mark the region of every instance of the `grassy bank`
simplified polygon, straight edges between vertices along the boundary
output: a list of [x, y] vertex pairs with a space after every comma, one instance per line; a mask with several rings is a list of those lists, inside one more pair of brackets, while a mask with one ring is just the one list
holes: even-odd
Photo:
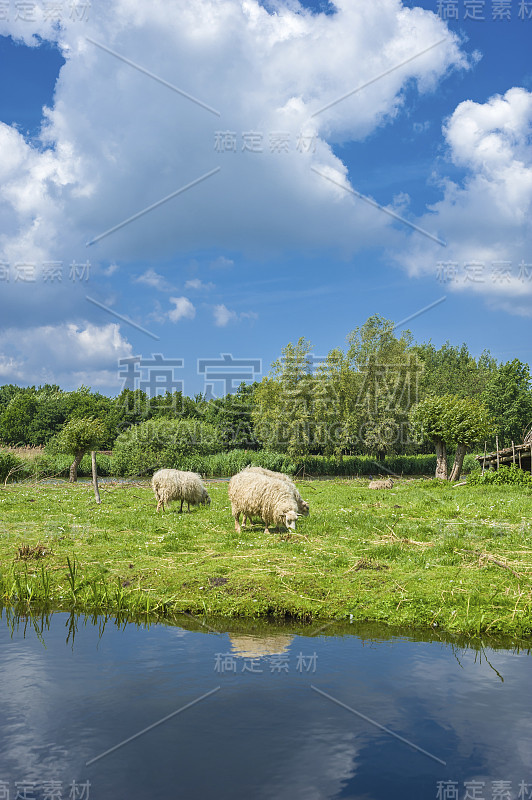
[[299, 522], [297, 534], [287, 541], [274, 532], [267, 536], [259, 523], [235, 534], [224, 481], [208, 485], [214, 503], [179, 515], [175, 510], [156, 515], [154, 498], [147, 483], [102, 485], [102, 505], [96, 506], [90, 485], [10, 485], [0, 490], [0, 602], [38, 604], [89, 611], [125, 611], [167, 614], [183, 612], [252, 616], [273, 615], [304, 619], [343, 619], [380, 621], [395, 625], [432, 626], [463, 633], [491, 632], [529, 637], [532, 633], [532, 491], [512, 486], [459, 486], [420, 480], [401, 481], [391, 491], [369, 491], [366, 480], [299, 483], [302, 494], [311, 504], [311, 516]]

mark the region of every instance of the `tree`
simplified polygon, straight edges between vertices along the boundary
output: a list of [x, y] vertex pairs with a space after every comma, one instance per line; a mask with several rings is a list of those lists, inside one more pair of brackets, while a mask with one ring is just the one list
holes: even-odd
[[29, 391], [27, 389], [23, 389], [20, 387], [13, 384], [6, 384], [0, 387], [0, 416], [6, 408], [10, 401], [18, 394]]
[[257, 444], [253, 430], [253, 425], [251, 417], [253, 392], [258, 384], [248, 385], [242, 382], [235, 393], [229, 393], [223, 397], [210, 400], [205, 406], [203, 416], [204, 421], [213, 424], [219, 431], [226, 448], [256, 448]]
[[445, 395], [441, 397], [431, 396], [427, 397], [415, 406], [410, 416], [411, 424], [417, 432], [434, 443], [437, 457], [436, 478], [448, 479], [447, 448], [452, 444], [456, 446], [455, 457], [449, 480], [458, 480], [463, 464], [464, 457], [468, 449], [489, 436], [493, 428], [493, 423], [485, 406], [477, 400], [469, 398], [461, 398], [454, 395]]
[[437, 397], [433, 396], [428, 396], [417, 404], [412, 410], [410, 416], [411, 425], [420, 438], [427, 439], [434, 444], [437, 458], [435, 477], [446, 481], [448, 476], [447, 455], [447, 441], [449, 437], [449, 432], [447, 428], [446, 413], [447, 406], [451, 400], [450, 396]]
[[257, 437], [267, 449], [284, 452], [294, 457], [306, 455], [309, 451], [313, 437], [313, 406], [315, 382], [312, 373], [313, 363], [310, 355], [311, 347], [310, 342], [301, 337], [295, 345], [290, 343], [283, 349], [281, 358], [273, 363], [271, 377], [266, 377], [257, 385], [253, 395], [253, 406], [252, 417]]
[[403, 331], [400, 337], [395, 336], [395, 323], [378, 315], [373, 315], [361, 326], [348, 335], [349, 348], [346, 357], [356, 374], [357, 398], [351, 409], [351, 415], [357, 415], [359, 424], [359, 437], [364, 450], [381, 458], [404, 447], [401, 434], [407, 427], [408, 413], [412, 405], [418, 398], [417, 384], [421, 367], [418, 356], [411, 349], [412, 336], [409, 331]]
[[77, 479], [77, 471], [80, 463], [85, 453], [100, 446], [107, 433], [105, 424], [101, 421], [92, 417], [86, 418], [75, 418], [66, 423], [54, 439], [52, 446], [54, 450], [74, 455], [74, 460], [70, 468], [69, 480], [74, 483]]
[[413, 349], [422, 361], [424, 367], [420, 383], [420, 399], [428, 395], [440, 396], [450, 394], [462, 397], [474, 397], [480, 399], [483, 392], [488, 382], [497, 369], [497, 361], [485, 350], [477, 360], [470, 354], [465, 342], [460, 347], [454, 346], [447, 342], [438, 349], [430, 342], [413, 346]]
[[483, 394], [483, 401], [495, 420], [501, 439], [501, 446], [509, 446], [511, 442], [521, 442], [525, 429], [529, 428], [532, 421], [532, 389], [529, 365], [515, 359], [509, 362], [500, 365], [497, 371], [491, 378]]
[[449, 480], [454, 481], [459, 480], [466, 452], [476, 444], [490, 436], [494, 429], [494, 424], [486, 407], [477, 400], [468, 398], [460, 398], [450, 404], [446, 412], [446, 421], [450, 441], [456, 444], [456, 450], [455, 457]]
[[66, 411], [64, 399], [65, 395], [58, 387], [44, 387], [37, 392], [36, 397], [36, 405], [34, 411], [28, 430], [28, 442], [32, 445], [36, 446], [45, 445], [60, 429], [66, 420]]
[[35, 391], [32, 387], [32, 390], [22, 390], [12, 397], [0, 418], [0, 440], [4, 443], [10, 445], [25, 445], [30, 443], [30, 429], [37, 407], [37, 400]]

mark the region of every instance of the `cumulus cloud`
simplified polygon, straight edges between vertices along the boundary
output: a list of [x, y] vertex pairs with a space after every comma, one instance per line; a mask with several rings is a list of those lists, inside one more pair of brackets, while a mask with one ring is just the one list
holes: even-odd
[[[0, 30], [33, 42], [30, 32], [57, 43], [67, 58], [57, 85], [54, 106], [46, 111], [40, 142], [34, 146], [9, 126], [1, 125], [0, 172], [4, 185], [2, 209], [9, 221], [1, 245], [11, 259], [22, 250], [43, 254], [52, 249], [98, 240], [94, 245], [94, 258], [127, 260], [164, 256], [192, 247], [230, 247], [257, 252], [289, 245], [310, 247], [338, 242], [356, 248], [381, 240], [391, 220], [336, 190], [309, 169], [310, 164], [345, 177], [345, 167], [330, 147], [335, 141], [360, 140], [398, 113], [404, 101], [403, 88], [414, 81], [420, 92], [431, 90], [450, 69], [467, 66], [456, 39], [437, 15], [424, 9], [403, 7], [399, 0], [383, 0], [375, 6], [342, 0], [333, 15], [314, 14], [293, 2], [271, 14], [254, 0], [186, 0], [172, 8], [163, 0], [130, 0], [108, 5], [95, 0], [88, 23], [61, 28], [41, 19], [32, 31], [28, 23], [0, 21]], [[374, 78], [441, 40], [441, 44], [338, 103], [334, 101], [353, 91], [353, 75], [357, 85]], [[163, 85], [111, 54], [110, 50], [142, 66], [180, 91]], [[260, 136], [260, 152], [243, 147], [246, 131]], [[215, 147], [221, 131], [235, 134], [235, 147]], [[106, 235], [124, 221], [157, 204], [152, 210]], [[211, 266], [231, 267], [231, 259], [221, 256]]]
[[213, 307], [213, 312], [215, 325], [219, 327], [224, 327], [233, 322], [236, 322], [243, 319], [257, 319], [258, 315], [254, 312], [242, 312], [239, 314], [235, 311], [229, 308], [224, 304], [219, 304]]
[[449, 149], [449, 157], [455, 166], [465, 170], [462, 183], [445, 179], [441, 185], [443, 196], [419, 221], [420, 226], [437, 231], [447, 243], [446, 249], [412, 236], [398, 258], [411, 275], [434, 274], [445, 281], [451, 290], [473, 292], [483, 296], [489, 304], [517, 313], [532, 315], [532, 254], [530, 250], [532, 198], [532, 147], [530, 141], [532, 125], [532, 93], [514, 86], [503, 95], [496, 95], [483, 104], [469, 101], [459, 104], [442, 130]]
[[237, 320], [238, 316], [236, 312], [227, 308], [224, 304], [220, 304], [215, 306], [213, 310], [215, 325], [219, 327], [225, 327], [229, 322], [233, 322]]
[[165, 292], [172, 290], [172, 285], [161, 275], [156, 272], [153, 268], [149, 268], [149, 269], [133, 280], [137, 283], [141, 283], [154, 288], [160, 291]]
[[133, 356], [131, 344], [122, 336], [117, 323], [98, 326], [90, 324], [80, 325], [65, 323], [55, 326], [43, 326], [25, 329], [9, 328], [0, 333], [0, 376], [3, 382], [23, 383], [30, 385], [48, 382], [77, 386], [83, 383], [95, 387], [116, 384], [119, 368], [118, 359]]
[[[280, 3], [271, 14], [255, 0], [186, 0], [170, 6], [166, 0], [123, 0], [109, 4], [93, 0], [88, 21], [55, 23], [36, 5], [34, 22], [0, 19], [0, 32], [33, 47], [42, 41], [55, 43], [66, 59], [56, 84], [53, 105], [44, 109], [40, 138], [27, 141], [16, 128], [0, 122], [0, 260], [35, 263], [38, 276], [46, 261], [82, 262], [88, 258], [110, 280], [115, 263], [177, 263], [177, 256], [194, 251], [267, 255], [291, 248], [310, 251], [333, 244], [347, 252], [389, 241], [395, 222], [311, 170], [311, 166], [348, 186], [347, 168], [333, 151], [333, 144], [362, 139], [401, 112], [407, 86], [430, 92], [450, 70], [469, 67], [456, 37], [436, 14], [426, 9], [405, 7], [400, 0], [382, 0], [374, 4], [337, 0], [335, 14], [315, 14], [294, 2]], [[32, 287], [2, 286], [3, 324], [29, 330], [36, 341], [40, 329], [82, 324], [89, 330], [94, 309], [87, 310], [84, 293], [65, 286], [42, 286], [42, 282]], [[172, 322], [194, 317], [195, 308], [188, 298], [174, 298], [175, 308], [167, 314]], [[144, 272], [143, 284], [168, 291], [163, 278], [154, 269]], [[221, 304], [214, 318], [221, 327], [241, 317]], [[233, 268], [232, 258], [212, 255], [211, 269]], [[135, 68], [135, 64], [166, 81], [166, 85]], [[385, 73], [359, 93], [352, 89]], [[410, 57], [438, 43], [418, 58]]]
[[196, 309], [190, 300], [185, 297], [171, 297], [170, 302], [174, 304], [175, 308], [168, 312], [168, 317], [172, 322], [176, 323], [182, 319], [193, 319], [196, 314]]
[[116, 272], [119, 270], [119, 266], [115, 263], [111, 263], [108, 267], [104, 268], [102, 268], [102, 274], [106, 277], [110, 277]]
[[199, 291], [209, 291], [215, 288], [215, 285], [211, 282], [204, 283], [199, 279], [191, 279], [186, 281], [185, 288], [191, 289]]

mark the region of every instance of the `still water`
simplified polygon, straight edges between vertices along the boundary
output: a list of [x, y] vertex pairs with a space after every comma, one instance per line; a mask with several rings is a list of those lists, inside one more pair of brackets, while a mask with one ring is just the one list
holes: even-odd
[[467, 643], [434, 635], [398, 634], [380, 626], [320, 628], [210, 620], [204, 625], [185, 616], [179, 626], [121, 624], [112, 619], [77, 617], [62, 613], [33, 618], [15, 617], [4, 609], [0, 617], [0, 799], [75, 800], [198, 798], [261, 798], [319, 800], [323, 798], [479, 800], [530, 800], [532, 796], [532, 659], [526, 648], [491, 642]]

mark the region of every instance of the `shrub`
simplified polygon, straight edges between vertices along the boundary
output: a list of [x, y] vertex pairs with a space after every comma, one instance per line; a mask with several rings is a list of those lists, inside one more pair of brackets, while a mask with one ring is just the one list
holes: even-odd
[[512, 463], [510, 466], [503, 465], [498, 470], [485, 472], [484, 475], [478, 472], [471, 474], [468, 479], [468, 484], [475, 485], [517, 485], [532, 489], [532, 475], [524, 471]]
[[147, 421], [134, 426], [118, 436], [115, 442], [112, 461], [115, 474], [127, 476], [135, 475], [140, 476], [150, 474], [160, 468], [192, 469], [189, 464], [199, 464], [200, 457], [220, 452], [223, 448], [219, 432], [213, 425], [195, 419], [169, 420], [161, 418]]
[[[16, 480], [19, 473], [23, 471], [24, 465], [24, 461], [8, 451], [0, 450], [0, 481], [3, 483], [11, 472], [12, 473], [11, 480]], [[17, 470], [15, 473], [11, 471]]]

